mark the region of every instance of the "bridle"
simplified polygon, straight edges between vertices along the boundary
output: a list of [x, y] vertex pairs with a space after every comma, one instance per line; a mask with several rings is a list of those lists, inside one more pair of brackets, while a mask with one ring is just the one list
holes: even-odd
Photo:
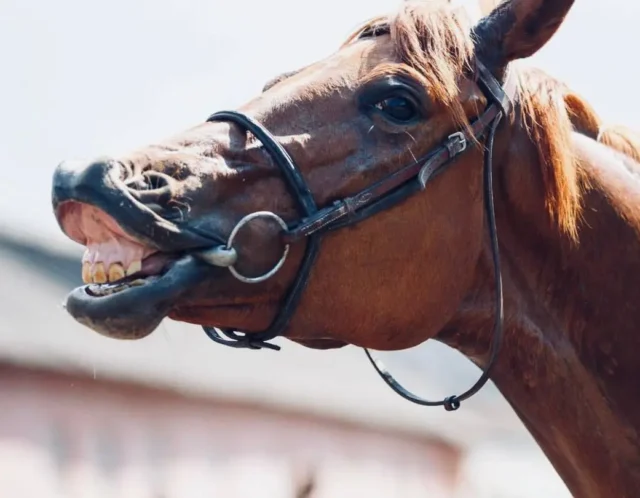
[[[475, 143], [485, 140], [483, 173], [484, 203], [488, 224], [495, 279], [495, 321], [488, 365], [476, 383], [464, 393], [448, 397], [440, 401], [429, 401], [410, 392], [397, 382], [380, 361], [365, 348], [366, 355], [377, 372], [390, 388], [405, 399], [422, 406], [443, 406], [448, 411], [457, 410], [462, 402], [477, 393], [488, 380], [500, 349], [503, 332], [503, 290], [493, 196], [492, 159], [494, 137], [502, 118], [509, 115], [511, 103], [508, 93], [509, 77], [504, 88], [492, 74], [478, 60], [476, 71], [477, 82], [487, 99], [487, 108], [471, 124], [469, 129], [464, 128], [448, 136], [435, 150], [350, 197], [339, 200], [324, 208], [319, 208], [302, 174], [288, 153], [264, 127], [247, 115], [234, 111], [221, 111], [210, 116], [207, 121], [225, 121], [234, 123], [253, 135], [260, 141], [279, 169], [300, 211], [301, 220], [290, 227], [275, 213], [265, 211], [252, 213], [240, 220], [230, 234], [227, 244], [200, 253], [200, 257], [214, 265], [228, 267], [234, 276], [243, 282], [252, 283], [264, 281], [274, 275], [284, 264], [291, 244], [306, 239], [307, 245], [298, 273], [284, 300], [282, 308], [267, 330], [256, 333], [247, 333], [237, 330], [202, 327], [210, 339], [220, 344], [236, 348], [280, 350], [280, 346], [268, 342], [284, 333], [300, 301], [319, 251], [322, 236], [327, 233], [359, 222], [393, 206], [416, 193], [423, 191], [431, 180], [445, 171]], [[239, 229], [256, 218], [269, 218], [279, 223], [283, 231], [284, 254], [274, 268], [262, 276], [251, 278], [242, 275], [234, 267], [236, 254], [233, 243]]]

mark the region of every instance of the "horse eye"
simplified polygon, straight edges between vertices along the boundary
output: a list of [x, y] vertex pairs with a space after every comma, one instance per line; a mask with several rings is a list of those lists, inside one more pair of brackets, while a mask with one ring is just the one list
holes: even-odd
[[385, 117], [389, 118], [393, 121], [400, 123], [406, 123], [415, 120], [418, 116], [419, 113], [414, 104], [410, 99], [398, 96], [387, 98], [377, 103], [374, 107], [385, 115]]

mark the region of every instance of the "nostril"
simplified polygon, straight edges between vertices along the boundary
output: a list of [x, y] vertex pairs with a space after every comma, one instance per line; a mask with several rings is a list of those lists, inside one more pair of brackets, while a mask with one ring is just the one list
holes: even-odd
[[160, 172], [152, 171], [145, 171], [138, 175], [132, 176], [127, 179], [125, 183], [129, 188], [140, 191], [156, 190], [165, 187], [170, 186], [174, 179], [168, 175]]
[[162, 210], [164, 205], [170, 201], [174, 190], [176, 181], [168, 175], [154, 171], [146, 171], [138, 175], [131, 178], [125, 182], [131, 194], [141, 202], [150, 206], [154, 206], [155, 210]]
[[174, 181], [169, 175], [163, 173], [152, 171], [148, 171], [144, 173], [144, 177], [151, 190], [152, 189], [160, 189], [165, 187], [169, 187]]

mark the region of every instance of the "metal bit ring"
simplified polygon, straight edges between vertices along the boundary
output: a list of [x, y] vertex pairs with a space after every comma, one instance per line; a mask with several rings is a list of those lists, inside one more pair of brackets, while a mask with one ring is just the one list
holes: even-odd
[[[245, 225], [251, 221], [258, 218], [270, 218], [276, 221], [284, 231], [288, 231], [288, 226], [284, 220], [274, 213], [269, 211], [259, 211], [250, 214], [241, 219], [235, 226], [230, 235], [226, 245], [227, 250], [233, 249], [233, 243], [240, 229]], [[286, 243], [282, 257], [270, 271], [257, 277], [247, 277], [239, 273], [233, 264], [228, 267], [232, 275], [241, 282], [254, 284], [262, 282], [267, 280], [277, 273], [281, 269], [285, 262], [290, 249], [290, 245]]]

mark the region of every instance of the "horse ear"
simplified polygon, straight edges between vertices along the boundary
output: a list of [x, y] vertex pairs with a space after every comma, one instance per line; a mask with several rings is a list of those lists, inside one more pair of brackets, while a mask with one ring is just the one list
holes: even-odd
[[476, 44], [476, 54], [481, 61], [494, 72], [504, 69], [510, 61], [531, 56], [544, 46], [552, 37], [561, 25], [574, 2], [570, 0], [505, 0], [490, 13], [479, 21], [474, 28], [474, 32]]

